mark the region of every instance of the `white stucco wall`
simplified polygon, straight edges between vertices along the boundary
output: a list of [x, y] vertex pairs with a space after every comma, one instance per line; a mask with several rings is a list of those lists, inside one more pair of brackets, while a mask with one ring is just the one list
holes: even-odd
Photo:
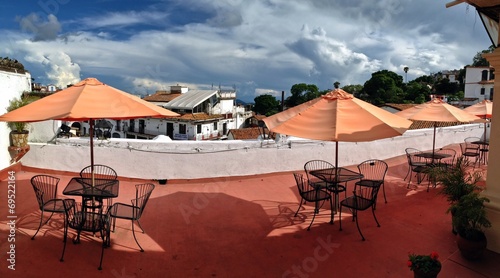
[[[102, 141], [96, 139], [94, 151], [95, 163], [108, 165], [115, 169], [120, 176], [150, 179], [182, 179], [239, 176], [286, 171], [302, 170], [305, 162], [314, 159], [323, 159], [334, 163], [335, 143], [329, 142], [294, 139], [277, 143], [273, 141], [184, 141], [160, 142], [145, 140], [110, 139]], [[432, 129], [410, 130], [402, 136], [369, 142], [355, 143], [339, 142], [339, 166], [354, 165], [371, 158], [384, 159], [404, 154], [405, 148], [412, 147], [423, 150], [432, 149]], [[31, 143], [31, 149], [21, 160], [24, 165], [38, 168], [77, 172], [90, 163], [89, 138], [71, 138], [69, 139], [58, 139], [57, 145], [51, 144]], [[455, 143], [462, 143], [465, 137], [474, 136], [481, 137], [484, 131], [483, 124], [470, 124], [454, 127], [438, 128], [436, 136], [436, 148]]]
[[[25, 91], [31, 91], [31, 75], [28, 73], [24, 74], [20, 74], [2, 71], [0, 71], [0, 115], [5, 113], [11, 99], [19, 97]], [[0, 136], [0, 170], [10, 165], [10, 155], [8, 150], [8, 146], [10, 145], [8, 133], [9, 135], [10, 130], [5, 122], [0, 122], [0, 134], [3, 136]]]

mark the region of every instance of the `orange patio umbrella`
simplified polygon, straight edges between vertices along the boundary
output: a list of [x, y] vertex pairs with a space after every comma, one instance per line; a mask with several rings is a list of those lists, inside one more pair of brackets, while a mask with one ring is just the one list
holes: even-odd
[[[484, 100], [480, 102], [470, 106], [466, 108], [464, 108], [464, 111], [466, 111], [469, 113], [484, 119], [488, 119], [488, 122], [492, 117], [492, 112], [493, 102], [489, 100]], [[484, 140], [486, 140], [486, 134], [487, 132], [486, 127], [486, 123], [485, 122], [484, 129]]]
[[268, 129], [274, 132], [303, 138], [310, 139], [336, 142], [335, 167], [338, 165], [338, 141], [351, 142], [358, 142], [369, 141], [397, 136], [403, 134], [410, 126], [412, 122], [357, 98], [341, 89], [336, 89], [322, 96], [284, 111], [263, 119]]
[[115, 120], [142, 118], [150, 117], [155, 118], [162, 118], [179, 116], [181, 115], [143, 100], [138, 97], [107, 85], [94, 78], [88, 78], [68, 88], [60, 91], [0, 116], [0, 121], [11, 122], [35, 122], [49, 120], [78, 121], [84, 121], [88, 120], [90, 124], [90, 141], [91, 165], [94, 166], [93, 145], [93, 127], [95, 119], [117, 119]]
[[489, 100], [484, 100], [468, 107], [463, 109], [465, 111], [476, 116], [486, 119], [490, 119], [492, 116], [492, 112], [493, 102]]
[[437, 122], [463, 122], [461, 123], [477, 122], [481, 120], [481, 119], [458, 108], [447, 103], [440, 99], [434, 99], [430, 101], [401, 111], [395, 114], [408, 119], [418, 121], [429, 121], [434, 123], [433, 144], [432, 151], [434, 156], [435, 145], [436, 127]]

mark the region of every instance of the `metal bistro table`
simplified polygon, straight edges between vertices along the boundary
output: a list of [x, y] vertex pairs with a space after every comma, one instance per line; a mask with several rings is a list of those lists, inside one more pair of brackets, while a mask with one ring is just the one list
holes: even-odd
[[439, 162], [440, 160], [451, 156], [450, 154], [444, 153], [435, 152], [429, 151], [431, 152], [424, 152], [416, 153], [415, 156], [431, 160], [431, 165], [436, 163], [433, 162], [437, 161]]
[[[81, 231], [98, 232], [101, 226], [93, 217], [102, 217], [103, 209], [103, 199], [114, 198], [118, 197], [119, 187], [119, 180], [101, 179], [96, 179], [95, 177], [93, 184], [91, 178], [73, 177], [63, 191], [63, 195], [74, 196], [82, 196], [82, 206], [81, 215], [84, 219], [79, 229], [75, 243], [79, 242], [80, 235]], [[89, 217], [89, 220], [84, 218]]]
[[484, 140], [486, 141], [480, 140], [482, 141], [477, 141], [471, 142], [471, 144], [475, 144], [480, 146], [479, 152], [480, 150], [480, 156], [479, 160], [480, 164], [482, 161], [483, 165], [486, 165], [487, 163], [487, 155], [489, 151], [489, 140]]
[[[352, 171], [345, 168], [340, 167], [334, 169], [330, 168], [310, 171], [310, 174], [324, 181], [337, 189], [339, 184], [342, 183], [363, 178], [363, 175], [358, 172]], [[334, 213], [336, 213], [339, 202], [338, 192], [336, 192], [335, 195]]]

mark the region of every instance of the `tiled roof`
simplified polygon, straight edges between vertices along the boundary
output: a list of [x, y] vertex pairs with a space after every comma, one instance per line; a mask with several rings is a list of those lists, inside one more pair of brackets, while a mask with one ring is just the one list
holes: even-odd
[[229, 130], [229, 131], [232, 135], [235, 140], [236, 140], [257, 139], [259, 136], [260, 135], [259, 128], [255, 127], [250, 128], [232, 129]]
[[144, 97], [144, 100], [152, 102], [169, 102], [174, 99], [180, 96], [182, 94], [180, 93], [168, 93], [164, 91], [160, 91], [162, 92], [156, 92], [155, 94], [148, 96]]
[[219, 114], [214, 114], [210, 115], [206, 113], [193, 113], [189, 114], [184, 114], [178, 117], [173, 117], [168, 119], [174, 119], [186, 121], [200, 121], [216, 119], [220, 119], [224, 118], [224, 116]]

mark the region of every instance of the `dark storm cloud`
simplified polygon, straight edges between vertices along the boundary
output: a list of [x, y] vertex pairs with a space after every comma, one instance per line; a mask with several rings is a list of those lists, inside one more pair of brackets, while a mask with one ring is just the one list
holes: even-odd
[[36, 41], [50, 41], [56, 39], [58, 34], [62, 30], [61, 25], [58, 20], [54, 15], [48, 15], [46, 22], [35, 13], [32, 13], [25, 17], [18, 18], [19, 23], [22, 30], [32, 33], [34, 35], [33, 40]]

